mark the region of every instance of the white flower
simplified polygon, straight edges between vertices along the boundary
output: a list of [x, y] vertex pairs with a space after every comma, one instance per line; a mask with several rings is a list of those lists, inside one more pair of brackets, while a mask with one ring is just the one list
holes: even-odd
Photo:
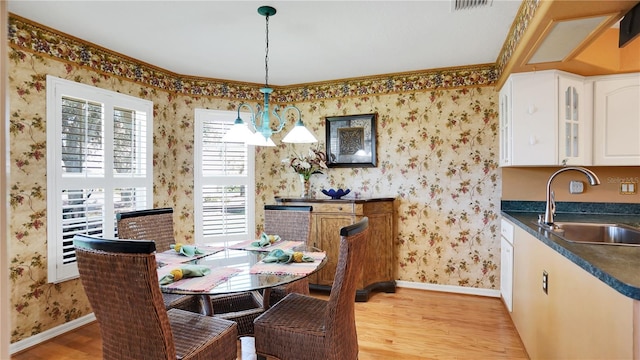
[[307, 156], [303, 155], [299, 156], [297, 155], [291, 159], [287, 159], [282, 161], [284, 163], [288, 162], [289, 164], [297, 173], [305, 176], [305, 178], [309, 178], [310, 174], [323, 173], [319, 170], [327, 169], [326, 161], [326, 157], [325, 153], [318, 149], [309, 149]]

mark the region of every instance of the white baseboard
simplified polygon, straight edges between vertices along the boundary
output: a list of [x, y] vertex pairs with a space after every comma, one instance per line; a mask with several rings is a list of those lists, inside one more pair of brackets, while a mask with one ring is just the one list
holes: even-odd
[[395, 284], [399, 287], [427, 290], [434, 291], [473, 295], [501, 298], [499, 290], [486, 289], [466, 287], [449, 285], [443, 285], [433, 284], [402, 281], [397, 280]]
[[14, 343], [10, 344], [9, 350], [11, 355], [18, 352], [39, 344], [43, 342], [70, 331], [90, 323], [96, 320], [94, 313], [92, 313], [50, 329]]

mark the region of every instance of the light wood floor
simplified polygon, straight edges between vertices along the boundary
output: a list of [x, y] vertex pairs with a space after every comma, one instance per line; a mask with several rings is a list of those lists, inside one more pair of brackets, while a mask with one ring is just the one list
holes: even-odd
[[[396, 360], [413, 359], [528, 359], [526, 353], [501, 299], [466, 295], [461, 295], [403, 288], [399, 288], [395, 294], [375, 293], [367, 303], [356, 303], [356, 315], [360, 360], [392, 359]], [[84, 360], [101, 358], [101, 340], [97, 324], [93, 323], [53, 339], [13, 356], [11, 360]], [[252, 359], [250, 341], [243, 341], [244, 348], [239, 358]], [[313, 294], [320, 297], [325, 295]]]

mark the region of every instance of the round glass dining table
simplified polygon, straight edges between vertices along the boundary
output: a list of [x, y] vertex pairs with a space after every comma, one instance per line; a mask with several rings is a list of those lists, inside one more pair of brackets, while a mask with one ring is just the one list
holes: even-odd
[[[205, 285], [195, 289], [191, 289], [183, 287], [161, 286], [161, 291], [164, 293], [201, 295], [201, 305], [204, 313], [208, 315], [213, 314], [212, 305], [207, 296], [241, 292], [256, 291], [286, 284], [309, 276], [321, 269], [327, 262], [327, 256], [315, 256], [314, 262], [285, 264], [265, 263], [260, 261], [270, 252], [266, 251], [224, 248], [223, 250], [197, 258], [178, 263], [164, 265], [168, 267], [174, 267], [187, 264], [204, 265], [211, 268], [212, 272], [209, 276], [217, 276], [219, 280], [208, 286], [204, 277], [196, 280], [204, 281]], [[320, 249], [302, 244], [288, 250], [293, 251], [299, 251], [305, 254], [324, 254]], [[304, 267], [303, 271], [287, 271], [288, 268], [296, 270], [296, 266]]]

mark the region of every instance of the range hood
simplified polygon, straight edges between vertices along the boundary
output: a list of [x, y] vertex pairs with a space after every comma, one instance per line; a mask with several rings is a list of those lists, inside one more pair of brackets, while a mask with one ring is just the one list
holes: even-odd
[[[497, 81], [496, 86], [500, 88], [511, 73], [528, 72], [555, 69], [586, 76], [605, 75], [640, 71], [640, 35], [629, 41], [622, 48], [618, 48], [619, 29], [616, 25], [632, 8], [640, 6], [640, 1], [611, 0], [605, 1], [574, 0], [570, 1], [555, 0], [553, 1], [540, 1], [532, 18], [528, 19], [528, 23]], [[640, 14], [634, 22], [640, 22]], [[514, 26], [523, 25], [514, 23]]]
[[609, 18], [608, 16], [599, 16], [580, 19], [574, 19], [559, 21], [555, 21], [550, 24], [550, 29], [535, 52], [529, 59], [527, 63], [532, 64], [551, 62], [556, 62], [571, 59], [582, 43], [592, 37], [600, 27], [604, 26]]

